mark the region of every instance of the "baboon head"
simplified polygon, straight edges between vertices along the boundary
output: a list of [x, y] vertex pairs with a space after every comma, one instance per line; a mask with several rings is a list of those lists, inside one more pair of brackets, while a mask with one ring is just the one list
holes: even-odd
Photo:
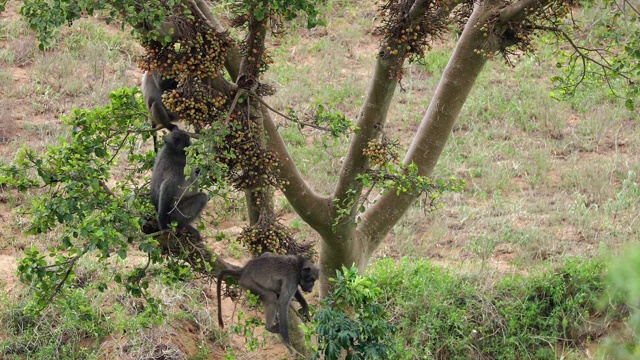
[[307, 293], [312, 292], [315, 281], [319, 278], [319, 269], [313, 264], [307, 261], [306, 261], [301, 271], [299, 284], [302, 290]]
[[176, 129], [167, 134], [164, 139], [166, 146], [171, 147], [174, 151], [179, 153], [183, 153], [185, 148], [190, 146], [192, 143], [189, 135], [185, 130]]

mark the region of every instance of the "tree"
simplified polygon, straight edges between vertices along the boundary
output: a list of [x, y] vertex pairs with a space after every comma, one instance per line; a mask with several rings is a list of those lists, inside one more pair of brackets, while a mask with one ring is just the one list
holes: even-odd
[[[222, 179], [246, 194], [250, 223], [241, 237], [254, 254], [267, 250], [278, 252], [309, 250], [307, 244], [296, 244], [272, 213], [273, 188], [279, 188], [297, 213], [320, 235], [321, 295], [329, 290], [328, 278], [343, 266], [356, 265], [361, 271], [390, 230], [421, 194], [433, 205], [439, 193], [458, 189], [462, 184], [454, 179], [438, 179], [432, 173], [461, 109], [487, 61], [499, 58], [509, 62], [512, 57], [535, 52], [535, 36], [546, 34], [569, 44], [558, 64], [566, 73], [554, 79], [559, 85], [557, 97], [569, 96], [585, 80], [606, 82], [633, 109], [640, 91], [636, 81], [639, 72], [638, 29], [631, 26], [640, 14], [630, 2], [604, 4], [617, 13], [605, 25], [617, 30], [605, 45], [592, 48], [573, 37], [580, 30], [570, 17], [574, 1], [555, 0], [481, 1], [386, 1], [379, 5], [381, 41], [365, 101], [353, 125], [340, 114], [320, 108], [311, 121], [286, 115], [300, 126], [323, 128], [333, 135], [350, 134], [348, 149], [332, 193], [323, 197], [299, 173], [273, 120], [277, 115], [262, 98], [274, 90], [259, 81], [261, 74], [268, 70], [270, 61], [264, 40], [272, 31], [286, 29], [285, 23], [299, 16], [306, 16], [309, 27], [320, 25], [315, 1], [285, 0], [266, 2], [247, 0], [230, 4], [233, 25], [242, 31], [243, 39], [233, 39], [202, 0], [165, 1], [62, 1], [26, 0], [21, 11], [37, 32], [44, 49], [54, 28], [79, 18], [84, 13], [107, 11], [106, 21], [120, 20], [129, 25], [148, 53], [139, 63], [145, 70], [156, 70], [179, 81], [179, 88], [165, 97], [166, 105], [192, 124], [200, 136], [197, 159], [204, 172], [219, 174], [207, 184], [213, 193], [213, 182]], [[35, 213], [34, 229], [47, 232], [57, 221], [66, 225], [57, 265], [73, 265], [77, 257], [96, 249], [106, 258], [115, 252], [124, 258], [128, 245], [135, 243], [150, 254], [150, 261], [161, 261], [151, 240], [138, 241], [141, 224], [134, 220], [150, 208], [137, 194], [145, 193], [133, 176], [113, 189], [106, 186], [113, 159], [112, 150], [133, 143], [115, 135], [113, 124], [132, 133], [132, 126], [142, 122], [144, 115], [134, 111], [102, 123], [98, 119], [136, 106], [136, 93], [122, 93], [114, 98], [114, 105], [102, 116], [77, 111], [74, 116], [75, 140], [68, 147], [80, 146], [72, 167], [56, 161], [69, 156], [51, 157], [49, 165], [31, 151], [23, 154], [24, 163], [36, 166], [42, 183], [51, 187], [83, 180], [95, 196], [96, 206], [80, 208], [72, 197], [42, 205]], [[409, 149], [401, 157], [384, 133], [388, 110], [407, 61], [418, 61], [434, 41], [453, 26], [462, 32]], [[71, 273], [70, 267], [53, 274], [41, 254], [32, 251], [20, 266], [26, 274], [51, 281], [43, 289], [57, 291]], [[13, 180], [3, 180], [22, 189], [37, 185], [19, 166], [4, 168]], [[97, 177], [94, 168], [85, 175], [78, 170], [84, 155], [107, 159]], [[144, 292], [144, 268], [129, 278], [134, 291]], [[130, 156], [129, 160], [141, 170], [148, 169], [152, 155]], [[52, 176], [52, 165], [68, 169], [69, 177]], [[207, 255], [203, 260], [215, 270], [226, 266]], [[191, 265], [203, 264], [202, 258], [192, 257]], [[105, 200], [112, 212], [105, 211]], [[206, 265], [199, 270], [211, 271]], [[75, 230], [81, 223], [83, 231]]]

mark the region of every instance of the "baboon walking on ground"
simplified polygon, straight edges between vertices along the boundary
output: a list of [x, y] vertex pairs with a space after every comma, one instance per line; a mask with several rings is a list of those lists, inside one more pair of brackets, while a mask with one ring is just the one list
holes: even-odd
[[319, 276], [319, 270], [317, 266], [300, 255], [276, 255], [269, 253], [264, 253], [259, 257], [248, 262], [243, 268], [236, 270], [223, 270], [219, 273], [217, 283], [218, 316], [219, 326], [224, 327], [221, 311], [221, 283], [226, 276], [234, 276], [239, 277], [239, 285], [243, 288], [258, 296], [264, 305], [266, 318], [266, 330], [275, 333], [280, 333], [286, 346], [291, 347], [288, 331], [288, 307], [294, 297], [300, 304], [305, 318], [310, 319], [308, 304], [298, 289], [298, 285], [306, 292], [311, 292], [315, 282]]

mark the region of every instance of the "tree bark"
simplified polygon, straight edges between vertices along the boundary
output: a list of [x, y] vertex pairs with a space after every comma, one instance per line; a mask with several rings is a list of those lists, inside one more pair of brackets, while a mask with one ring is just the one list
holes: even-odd
[[[478, 20], [487, 10], [481, 5], [475, 4], [473, 12], [464, 29], [460, 39], [445, 69], [431, 102], [414, 139], [402, 163], [408, 165], [414, 163], [418, 165], [419, 175], [424, 176], [430, 176], [451, 133], [454, 124], [478, 76], [486, 63], [487, 58], [474, 52], [485, 41], [483, 32], [474, 26]], [[393, 190], [377, 197], [374, 202], [363, 215], [358, 228], [366, 234], [366, 259], [368, 259], [386, 235], [414, 202], [417, 196], [416, 192], [409, 192], [397, 194]]]

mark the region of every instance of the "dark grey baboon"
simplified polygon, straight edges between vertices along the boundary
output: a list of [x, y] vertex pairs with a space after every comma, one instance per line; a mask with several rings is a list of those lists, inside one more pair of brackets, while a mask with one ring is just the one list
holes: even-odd
[[151, 195], [152, 201], [157, 210], [158, 224], [161, 230], [167, 229], [174, 220], [179, 228], [192, 228], [190, 224], [200, 215], [208, 200], [207, 195], [199, 191], [197, 181], [197, 170], [193, 171], [190, 179], [186, 179], [184, 172], [186, 161], [185, 148], [191, 145], [190, 135], [183, 130], [175, 129], [164, 137], [164, 145], [156, 157], [151, 180]]
[[[221, 283], [226, 276], [234, 276], [239, 277], [239, 285], [243, 288], [258, 296], [264, 305], [266, 316], [266, 330], [275, 333], [280, 333], [286, 346], [291, 347], [288, 331], [288, 306], [294, 297], [300, 304], [305, 318], [310, 319], [308, 305], [298, 288], [298, 284], [306, 292], [311, 292], [315, 282], [319, 276], [319, 269], [315, 264], [299, 255], [275, 255], [268, 252], [255, 259], [250, 260], [244, 267], [237, 270], [223, 270], [219, 273], [217, 283], [218, 316], [219, 326], [224, 327], [221, 311]], [[278, 315], [279, 323], [275, 320]]]
[[147, 109], [150, 113], [156, 129], [166, 128], [171, 131], [174, 130], [177, 126], [171, 123], [178, 120], [178, 116], [175, 114], [167, 110], [162, 101], [162, 94], [166, 91], [176, 89], [178, 84], [175, 79], [168, 78], [164, 78], [163, 75], [156, 71], [149, 71], [143, 75], [142, 80], [141, 88]]

